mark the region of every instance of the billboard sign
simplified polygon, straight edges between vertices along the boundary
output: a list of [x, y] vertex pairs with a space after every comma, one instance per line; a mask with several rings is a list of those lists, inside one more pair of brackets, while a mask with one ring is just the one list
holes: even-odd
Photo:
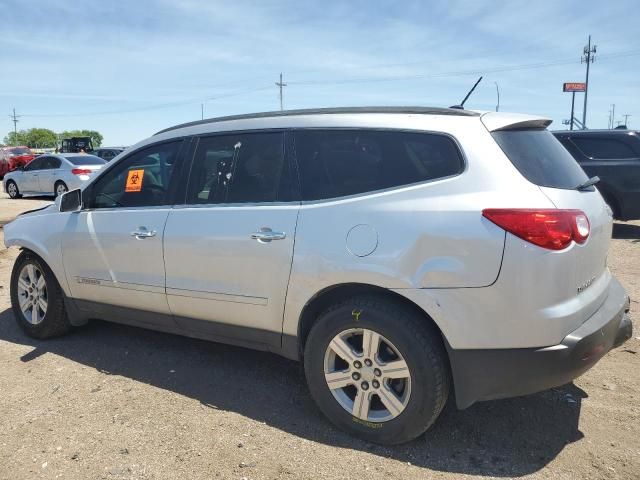
[[586, 83], [574, 82], [570, 82], [568, 83], [564, 83], [563, 86], [563, 92], [585, 92], [586, 90]]

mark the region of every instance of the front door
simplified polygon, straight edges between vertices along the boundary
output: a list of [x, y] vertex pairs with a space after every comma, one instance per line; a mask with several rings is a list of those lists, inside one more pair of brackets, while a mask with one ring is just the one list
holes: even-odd
[[195, 153], [186, 195], [186, 205], [176, 207], [170, 212], [165, 231], [165, 261], [167, 276], [167, 295], [170, 309], [180, 327], [202, 334], [257, 344], [280, 345], [283, 310], [291, 266], [299, 202], [293, 200], [290, 165], [284, 153], [284, 132], [228, 134], [200, 138]]
[[102, 175], [85, 192], [83, 210], [71, 216], [63, 238], [63, 259], [70, 290], [79, 308], [89, 311], [116, 315], [115, 320], [131, 320], [137, 323], [166, 324], [172, 325], [165, 293], [165, 272], [163, 258], [163, 233], [172, 201], [172, 182], [179, 159], [182, 140], [155, 145], [136, 151]]
[[44, 172], [43, 168], [47, 157], [38, 157], [25, 166], [20, 179], [19, 188], [22, 193], [39, 193], [39, 176]]

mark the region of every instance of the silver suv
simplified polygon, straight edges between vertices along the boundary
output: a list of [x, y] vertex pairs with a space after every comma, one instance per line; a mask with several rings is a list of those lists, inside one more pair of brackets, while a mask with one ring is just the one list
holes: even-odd
[[25, 214], [4, 227], [6, 245], [22, 247], [11, 278], [11, 297], [16, 320], [28, 334], [38, 338], [54, 337], [96, 318], [271, 351], [303, 362], [309, 389], [322, 412], [338, 426], [368, 441], [390, 444], [408, 441], [431, 427], [453, 391], [459, 409], [479, 401], [526, 394], [567, 383], [586, 371], [611, 349], [632, 336], [627, 294], [605, 266], [612, 227], [612, 215], [596, 188], [547, 128], [550, 120], [525, 115], [428, 108], [353, 108], [278, 112], [200, 121], [166, 129], [129, 149], [80, 190], [68, 192], [47, 208]]

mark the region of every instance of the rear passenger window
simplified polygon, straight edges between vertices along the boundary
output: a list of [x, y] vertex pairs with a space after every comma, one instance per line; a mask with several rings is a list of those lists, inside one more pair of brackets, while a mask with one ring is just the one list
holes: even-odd
[[285, 201], [291, 200], [290, 178], [284, 153], [284, 134], [280, 132], [228, 134], [201, 138], [197, 147], [190, 176], [187, 197], [187, 204], [247, 203]]
[[628, 144], [620, 140], [594, 137], [588, 138], [575, 136], [570, 139], [582, 152], [586, 157], [601, 159], [621, 159], [637, 157], [638, 156]]
[[574, 189], [588, 178], [577, 162], [555, 137], [552, 133], [545, 129], [523, 129], [521, 130], [505, 130], [492, 132], [492, 136], [508, 158], [521, 174], [530, 182], [540, 186], [563, 189]]
[[417, 183], [459, 174], [464, 170], [463, 158], [455, 142], [448, 136], [437, 134], [395, 131], [357, 130], [302, 130], [295, 133], [296, 155], [300, 171], [302, 195], [302, 200], [317, 200], [357, 194]]

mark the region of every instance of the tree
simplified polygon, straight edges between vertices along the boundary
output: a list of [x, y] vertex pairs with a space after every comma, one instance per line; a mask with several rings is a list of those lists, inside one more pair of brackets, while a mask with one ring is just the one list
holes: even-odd
[[8, 133], [3, 140], [5, 144], [11, 146], [22, 145], [26, 145], [26, 130], [21, 130], [17, 132], [17, 133], [13, 131]]
[[100, 147], [101, 143], [102, 143], [103, 137], [99, 132], [92, 130], [72, 130], [70, 131], [65, 131], [60, 134], [61, 138], [80, 137], [90, 137], [94, 148]]
[[43, 128], [33, 128], [27, 131], [27, 146], [34, 148], [52, 148], [56, 147], [57, 143], [57, 137], [56, 133], [51, 130]]
[[53, 148], [59, 145], [58, 138], [83, 137], [90, 137], [92, 141], [94, 148], [100, 147], [103, 137], [98, 131], [90, 130], [78, 130], [64, 131], [58, 135], [50, 129], [42, 128], [33, 128], [26, 130], [20, 130], [17, 132], [9, 132], [4, 138], [4, 143], [8, 145], [24, 145], [33, 148]]

